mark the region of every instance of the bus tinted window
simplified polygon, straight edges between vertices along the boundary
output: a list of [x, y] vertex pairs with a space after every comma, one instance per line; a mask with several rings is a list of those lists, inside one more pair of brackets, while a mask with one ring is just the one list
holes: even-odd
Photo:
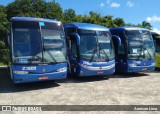
[[39, 23], [38, 22], [34, 22], [30, 21], [29, 22], [23, 21], [13, 21], [12, 24], [12, 29], [22, 28], [20, 29], [24, 28], [31, 29], [38, 29], [39, 27]]

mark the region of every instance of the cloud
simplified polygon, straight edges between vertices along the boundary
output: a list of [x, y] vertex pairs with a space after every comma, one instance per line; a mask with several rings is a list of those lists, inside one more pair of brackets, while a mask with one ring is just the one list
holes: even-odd
[[113, 1], [110, 5], [110, 7], [117, 8], [121, 7], [120, 6], [120, 3], [114, 2]]
[[146, 20], [148, 22], [160, 22], [160, 17], [156, 16], [151, 16], [153, 17], [147, 17]]
[[101, 2], [100, 7], [104, 7], [104, 3], [102, 3]]
[[160, 30], [159, 30], [156, 28], [155, 27], [152, 31], [157, 33], [160, 34]]
[[128, 7], [133, 7], [134, 5], [135, 4], [131, 1], [127, 1], [127, 3], [126, 3]]

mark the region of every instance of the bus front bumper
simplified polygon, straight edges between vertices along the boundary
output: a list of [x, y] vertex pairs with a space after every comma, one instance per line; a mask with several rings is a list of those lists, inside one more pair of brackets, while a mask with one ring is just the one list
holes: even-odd
[[67, 72], [58, 72], [54, 73], [50, 73], [38, 74], [14, 74], [13, 72], [13, 78], [14, 76], [13, 81], [15, 83], [25, 83], [32, 82], [45, 81], [50, 80], [65, 79], [67, 76]]
[[86, 76], [99, 76], [110, 75], [115, 73], [115, 64], [111, 64], [113, 65], [109, 65], [104, 67], [105, 66], [101, 67], [93, 67], [91, 66], [89, 67], [81, 65], [77, 66], [80, 68], [75, 69], [76, 71], [74, 73], [75, 76], [83, 77]]
[[153, 71], [155, 68], [155, 66], [138, 66], [134, 67], [128, 66], [128, 71], [126, 72], [140, 72]]

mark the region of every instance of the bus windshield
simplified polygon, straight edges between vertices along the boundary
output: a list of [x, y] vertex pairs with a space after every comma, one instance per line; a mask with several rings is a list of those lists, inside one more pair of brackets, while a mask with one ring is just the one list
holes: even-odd
[[81, 59], [92, 61], [108, 61], [114, 58], [113, 43], [112, 45], [111, 37], [110, 33], [107, 31], [101, 31], [87, 30], [79, 29], [78, 32], [80, 36], [80, 55]]
[[12, 39], [13, 43], [12, 50], [13, 54], [12, 55], [14, 64], [15, 63], [23, 64], [32, 63], [42, 63], [61, 62], [66, 61], [65, 52], [66, 54], [65, 49], [64, 38], [62, 25], [58, 23], [48, 22], [44, 22], [26, 21], [13, 21], [12, 24]]
[[144, 60], [152, 59], [154, 58], [154, 54], [155, 50], [153, 40], [151, 35], [149, 31], [145, 30], [126, 30], [125, 33], [126, 37], [128, 40], [128, 59], [146, 59]]

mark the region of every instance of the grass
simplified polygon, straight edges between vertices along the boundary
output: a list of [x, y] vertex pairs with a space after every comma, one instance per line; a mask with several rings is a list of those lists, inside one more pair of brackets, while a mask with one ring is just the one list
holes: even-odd
[[8, 65], [4, 62], [0, 61], [0, 66], [5, 66]]

